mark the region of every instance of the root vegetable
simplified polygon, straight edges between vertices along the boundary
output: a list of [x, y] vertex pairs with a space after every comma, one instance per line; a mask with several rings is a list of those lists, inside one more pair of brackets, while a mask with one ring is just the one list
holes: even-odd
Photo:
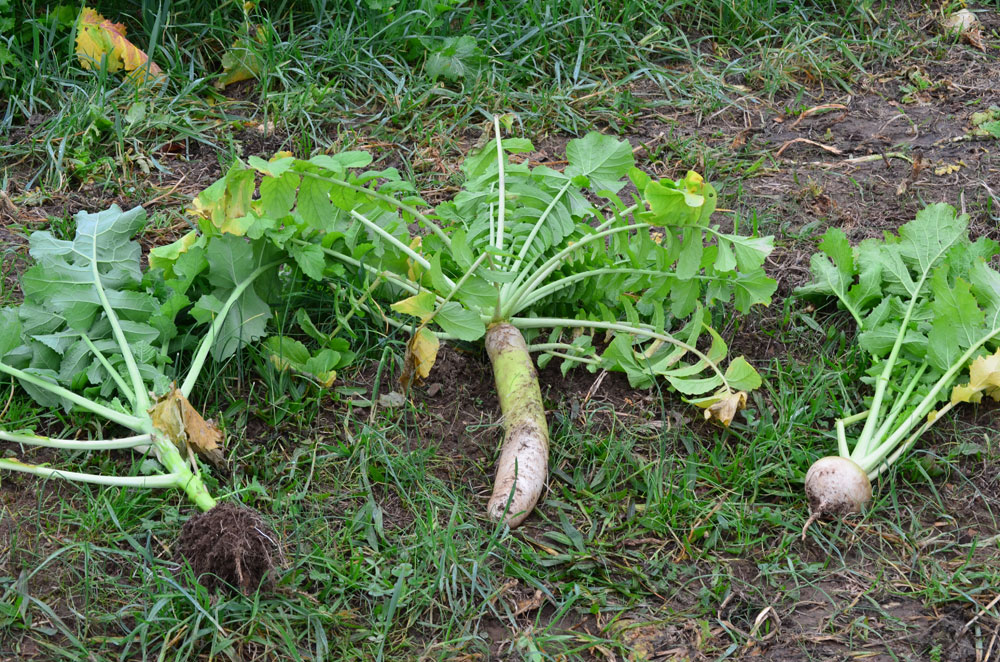
[[[239, 251], [251, 252], [241, 239], [230, 243], [229, 263], [225, 263], [226, 250], [218, 250], [199, 267], [216, 273], [210, 262], [222, 263], [231, 287], [214, 289], [225, 301], [212, 298], [211, 323], [202, 337], [181, 388], [171, 385], [164, 372], [171, 340], [179, 334], [174, 318], [188, 300], [175, 289], [169, 299], [166, 284], [153, 296], [155, 277], [142, 272], [139, 245], [132, 238], [144, 225], [145, 213], [139, 206], [125, 213], [115, 205], [100, 214], [78, 213], [76, 237], [73, 241], [58, 240], [45, 230], [31, 234], [31, 254], [37, 262], [21, 278], [26, 302], [19, 308], [0, 308], [0, 373], [17, 379], [23, 388], [42, 405], [76, 407], [134, 432], [132, 436], [106, 440], [53, 439], [18, 430], [0, 430], [0, 440], [20, 444], [88, 451], [126, 449], [151, 452], [163, 470], [146, 476], [117, 476], [66, 471], [43, 465], [31, 465], [12, 458], [0, 459], [2, 469], [79, 482], [131, 488], [173, 488], [182, 490], [198, 508], [214, 515], [185, 524], [180, 550], [194, 550], [189, 541], [210, 539], [220, 516], [232, 515], [228, 507], [216, 513], [217, 503], [204, 484], [192, 452], [206, 453], [219, 461], [221, 433], [194, 411], [187, 399], [207, 358], [219, 339], [242, 341], [243, 327], [233, 324], [231, 314], [242, 320], [241, 300], [259, 276], [276, 271], [280, 260], [258, 263], [240, 258]], [[258, 515], [239, 509], [256, 524], [242, 529], [239, 543], [224, 555], [216, 553], [208, 569], [224, 579], [235, 578], [243, 591], [254, 590], [263, 573], [257, 571], [279, 555], [274, 539]], [[188, 557], [195, 569], [204, 566], [201, 559]], [[253, 562], [247, 562], [246, 550], [252, 550]], [[150, 399], [151, 390], [163, 395]], [[227, 559], [236, 565], [225, 568]]]
[[517, 328], [507, 322], [490, 326], [485, 337], [485, 345], [492, 365], [503, 418], [505, 435], [497, 470], [494, 490], [487, 508], [488, 515], [495, 520], [503, 519], [512, 527], [518, 526], [529, 514], [538, 500], [546, 481], [549, 445], [548, 430], [536, 371], [523, 336]]
[[850, 458], [835, 456], [826, 456], [813, 463], [807, 472], [805, 480], [805, 490], [810, 506], [810, 517], [803, 529], [803, 539], [810, 525], [817, 519], [824, 516], [841, 516], [860, 512], [872, 499], [872, 488], [867, 473]]
[[[835, 227], [828, 230], [811, 262], [813, 281], [796, 292], [801, 296], [832, 295], [853, 316], [859, 328], [858, 343], [871, 357], [872, 365], [867, 371], [874, 389], [868, 410], [836, 421], [839, 457], [826, 457], [816, 462], [807, 472], [806, 489], [812, 511], [802, 535], [812, 522], [824, 515], [840, 516], [858, 511], [871, 497], [871, 481], [901, 458], [930, 426], [961, 402], [978, 402], [984, 395], [1000, 397], [1000, 351], [989, 355], [1000, 343], [1000, 275], [989, 263], [1000, 251], [1000, 245], [984, 239], [973, 243], [968, 236], [968, 217], [946, 204], [932, 204], [917, 214], [916, 218], [900, 228], [898, 237], [867, 241], [852, 249], [844, 233]], [[853, 443], [848, 442], [845, 426], [864, 421], [863, 429]], [[954, 386], [957, 376], [968, 368], [970, 376], [968, 385]]]

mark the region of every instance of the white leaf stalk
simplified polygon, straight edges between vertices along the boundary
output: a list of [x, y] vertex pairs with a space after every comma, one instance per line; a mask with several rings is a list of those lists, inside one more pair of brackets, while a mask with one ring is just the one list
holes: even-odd
[[[115, 410], [38, 376], [0, 362], [0, 371], [69, 401], [83, 409], [135, 432], [132, 436], [106, 440], [80, 440], [58, 439], [13, 431], [0, 430], [0, 440], [26, 445], [84, 451], [131, 449], [143, 451], [151, 448], [158, 461], [167, 470], [163, 473], [136, 477], [120, 477], [68, 471], [44, 466], [28, 464], [12, 459], [0, 459], [0, 468], [48, 478], [58, 478], [78, 482], [110, 486], [142, 488], [180, 488], [204, 512], [217, 505], [200, 476], [167, 433], [156, 428], [150, 413], [151, 403], [148, 390], [140, 375], [134, 353], [124, 334], [119, 318], [104, 292], [95, 254], [92, 259], [94, 284], [104, 313], [112, 329], [114, 337], [128, 370], [132, 384], [131, 389], [86, 336], [86, 345], [106, 369], [132, 408], [130, 413]], [[275, 262], [257, 269], [231, 293], [200, 343], [182, 387], [185, 397], [189, 394], [200, 373], [212, 345], [218, 336], [228, 314], [244, 291], [262, 274], [279, 263]]]
[[[883, 246], [869, 244], [867, 252], [856, 252], [854, 259], [880, 260], [894, 269], [894, 277], [910, 296], [888, 355], [881, 363], [869, 409], [835, 422], [838, 455], [821, 458], [806, 472], [805, 487], [811, 513], [802, 531], [803, 539], [812, 523], [824, 516], [840, 516], [861, 512], [872, 499], [871, 483], [911, 449], [919, 438], [960, 402], [979, 401], [975, 388], [964, 396], [954, 389], [948, 402], [936, 409], [962, 372], [1000, 338], [1000, 276], [987, 266], [988, 258], [972, 250], [966, 234], [967, 217], [958, 218], [950, 205], [930, 205], [899, 231], [907, 244], [888, 242]], [[813, 257], [814, 283], [804, 287], [805, 293], [834, 293], [858, 323], [860, 331], [870, 332], [885, 319], [865, 312], [859, 302], [871, 304], [872, 297], [860, 299], [856, 291], [845, 286], [854, 276], [855, 265], [845, 255], [846, 237], [829, 230], [820, 248], [839, 261], [835, 266], [819, 255]], [[913, 341], [913, 319], [918, 306], [933, 318], [917, 338], [922, 344], [922, 363], [902, 356], [904, 343]], [[955, 269], [967, 270], [975, 282], [948, 283], [948, 273]], [[909, 269], [897, 256], [904, 253], [920, 273], [914, 278], [899, 269]], [[856, 440], [848, 440], [847, 426], [863, 421], [864, 425]], [[956, 256], [967, 258], [968, 264], [956, 266]], [[990, 386], [984, 382], [978, 389], [983, 391]], [[881, 306], [892, 302], [878, 298]], [[991, 311], [984, 315], [981, 304]], [[840, 275], [829, 276], [834, 268]]]
[[[572, 362], [600, 366], [600, 360], [564, 343], [537, 343], [528, 347], [521, 331], [546, 328], [585, 329], [603, 331], [653, 343], [653, 350], [666, 343], [678, 349], [669, 359], [677, 364], [684, 355], [698, 357], [694, 364], [677, 367], [676, 379], [694, 376], [706, 370], [712, 374], [699, 393], [714, 389], [733, 394], [729, 379], [719, 365], [718, 351], [713, 357], [689, 343], [651, 325], [568, 318], [521, 316], [548, 296], [576, 283], [610, 274], [671, 277], [671, 272], [634, 268], [623, 261], [620, 265], [592, 269], [548, 282], [553, 273], [585, 251], [617, 237], [650, 231], [651, 224], [643, 222], [612, 224], [638, 209], [638, 203], [610, 215], [584, 236], [559, 248], [549, 255], [536, 243], [574, 183], [569, 177], [534, 220], [528, 233], [515, 234], [508, 218], [508, 182], [505, 151], [498, 118], [494, 116], [493, 127], [496, 140], [496, 201], [489, 204], [487, 244], [456, 282], [441, 273], [444, 287], [434, 295], [434, 308], [420, 319], [421, 330], [438, 317], [470, 278], [478, 274], [493, 275], [497, 293], [495, 307], [468, 307], [485, 327], [485, 344], [493, 369], [505, 430], [493, 494], [486, 509], [490, 517], [514, 527], [524, 521], [542, 494], [547, 474], [548, 430], [536, 371], [529, 352], [544, 352]], [[317, 178], [389, 204], [413, 216], [451, 249], [448, 233], [432, 219], [403, 204], [367, 188], [352, 186], [341, 179], [304, 171], [303, 176]], [[433, 268], [428, 260], [361, 212], [352, 209], [349, 216], [425, 271]], [[378, 277], [414, 296], [425, 289], [405, 274], [385, 272], [334, 249], [323, 247], [325, 253]], [[399, 329], [410, 325], [386, 316], [385, 321]], [[725, 345], [715, 333], [712, 350], [720, 346], [724, 357]], [[441, 340], [454, 337], [446, 332], [434, 332]], [[525, 239], [522, 246], [513, 244], [520, 236]], [[701, 333], [700, 323], [694, 338]]]

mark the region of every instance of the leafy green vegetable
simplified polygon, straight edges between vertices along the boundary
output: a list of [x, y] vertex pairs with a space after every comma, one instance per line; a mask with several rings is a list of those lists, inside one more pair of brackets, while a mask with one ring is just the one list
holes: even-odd
[[961, 400], [966, 401], [988, 388], [989, 379], [983, 379], [969, 392], [953, 391], [951, 401], [935, 412], [933, 407], [949, 398], [948, 390], [972, 360], [1000, 346], [1000, 275], [989, 263], [1000, 251], [1000, 244], [985, 237], [972, 242], [968, 235], [968, 215], [960, 215], [948, 204], [933, 204], [918, 213], [915, 219], [900, 228], [898, 235], [887, 234], [883, 240], [867, 239], [852, 249], [841, 229], [829, 228], [811, 262], [813, 281], [796, 292], [803, 297], [836, 297], [840, 306], [849, 311], [858, 325], [858, 344], [872, 356], [867, 381], [875, 387], [868, 412], [847, 418], [867, 421], [851, 451], [841, 422], [837, 427], [841, 455], [851, 459], [873, 479], [906, 451], [926, 429]]

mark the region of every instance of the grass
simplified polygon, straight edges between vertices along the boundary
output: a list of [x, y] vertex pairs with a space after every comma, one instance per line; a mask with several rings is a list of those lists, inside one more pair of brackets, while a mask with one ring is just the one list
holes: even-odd
[[[271, 593], [209, 595], [174, 558], [169, 545], [190, 513], [179, 494], [82, 487], [4, 474], [0, 488], [0, 658], [52, 660], [490, 660], [735, 659], [763, 654], [788, 659], [833, 659], [849, 654], [933, 660], [978, 650], [988, 658], [997, 621], [988, 606], [1000, 581], [994, 560], [998, 549], [995, 411], [971, 408], [925, 438], [911, 458], [877, 481], [875, 506], [865, 517], [817, 525], [800, 541], [806, 510], [800, 484], [810, 461], [835, 450], [831, 421], [862, 406], [858, 352], [846, 319], [784, 300], [738, 325], [716, 319], [727, 335], [779, 347], [778, 358], [754, 357], [766, 384], [728, 432], [701, 424], [698, 412], [667, 394], [633, 392], [612, 377], [587, 400], [593, 378], [549, 381], [546, 395], [553, 440], [550, 487], [536, 517], [516, 533], [499, 530], [482, 517], [500, 431], [497, 413], [480, 391], [454, 384], [396, 410], [363, 406], [395, 386], [406, 340], [365, 319], [354, 320], [352, 346], [364, 351], [339, 377], [340, 391], [322, 394], [281, 373], [252, 348], [207, 372], [195, 401], [224, 424], [233, 471], [210, 473], [210, 490], [256, 507], [273, 523], [289, 557]], [[194, 0], [171, 3], [170, 15], [157, 15], [157, 3], [102, 3], [104, 14], [122, 19], [170, 77], [163, 89], [140, 92], [112, 74], [82, 71], [72, 55], [70, 30], [24, 2], [15, 62], [0, 65], [6, 108], [0, 110], [0, 185], [21, 205], [77, 193], [145, 201], [165, 195], [193, 163], [226, 167], [236, 155], [284, 147], [303, 154], [356, 145], [378, 150], [413, 177], [450, 186], [449, 156], [468, 149], [487, 114], [509, 109], [531, 136], [575, 134], [595, 125], [620, 132], [683, 106], [709, 117], [735, 98], [778, 99], [790, 117], [809, 107], [819, 88], [852, 88], [863, 71], [934, 53], [940, 39], [915, 33], [883, 2], [779, 2], [563, 3], [558, 14], [546, 2], [448, 3], [440, 14], [426, 3], [358, 3], [335, 13], [316, 3], [269, 3], [244, 17], [238, 2], [217, 7]], [[726, 206], [743, 210], [745, 177], [775, 163], [758, 152], [731, 154], [715, 135], [683, 131], [667, 117], [662, 141], [649, 144], [645, 157], [657, 172], [692, 164], [723, 185]], [[244, 20], [263, 25], [263, 39], [249, 46], [262, 61], [261, 79], [219, 93], [212, 81]], [[97, 435], [85, 416], [44, 413], [9, 382], [0, 384], [3, 425], [58, 432], [70, 421]], [[429, 75], [425, 64], [446, 33], [472, 36], [481, 54], [470, 73], [455, 80]], [[784, 249], [810, 248], [824, 219], [798, 226], [779, 214], [776, 210], [748, 210], [743, 221], [783, 236]], [[136, 457], [42, 452], [32, 457], [72, 469], [127, 475]], [[183, 225], [176, 205], [201, 182], [185, 182], [163, 201], [148, 240], [158, 242]], [[287, 300], [282, 319], [301, 306], [331, 327], [337, 310], [327, 294]], [[18, 300], [11, 278], [27, 258], [4, 248], [0, 306]], [[488, 367], [460, 348], [455, 355], [470, 375]], [[459, 446], [439, 431], [458, 414], [462, 413]], [[2, 231], [23, 235], [42, 224], [6, 222]], [[57, 235], [70, 232], [69, 215], [48, 220]], [[274, 121], [277, 138], [255, 132]]]
[[[848, 90], [856, 76], [913, 48], [905, 26], [886, 19], [885, 7], [868, 0], [836, 0], [841, 19], [831, 19], [826, 3], [772, 0], [749, 2], [679, 0], [664, 6], [626, 0], [593, 6], [578, 0], [554, 7], [538, 0], [509, 3], [360, 2], [331, 13], [322, 2], [272, 3], [243, 12], [238, 2], [216, 7], [198, 0], [189, 0], [158, 9], [124, 3], [101, 5], [106, 14], [124, 22], [139, 48], [147, 48], [169, 79], [157, 90], [138, 90], [117, 74], [82, 70], [74, 54], [72, 12], [45, 14], [43, 6], [27, 1], [16, 3], [11, 59], [0, 72], [0, 89], [8, 98], [0, 129], [14, 132], [14, 142], [0, 149], [7, 167], [28, 169], [22, 185], [59, 189], [89, 182], [141, 182], [149, 172], [169, 173], [173, 159], [215, 152], [224, 164], [240, 153], [233, 140], [245, 127], [274, 126], [286, 147], [305, 154], [358, 142], [388, 142], [401, 150], [410, 169], [432, 152], [454, 152], [466, 135], [499, 109], [515, 113], [521, 125], [540, 135], [552, 130], [578, 135], [597, 123], [620, 133], [644, 111], [698, 104], [708, 113], [746, 94], [765, 98], [817, 82]], [[233, 100], [214, 88], [224, 55], [240, 34], [247, 59], [259, 65], [259, 81], [236, 86]], [[467, 37], [469, 51], [449, 56], [446, 34]]]
[[[864, 518], [818, 526], [805, 544], [798, 539], [807, 512], [801, 493], [802, 473], [811, 460], [834, 449], [832, 436], [818, 433], [857, 402], [857, 349], [842, 329], [817, 333], [791, 315], [775, 331], [817, 358], [804, 362], [785, 360], [765, 366], [766, 390], [756, 396], [743, 421], [727, 432], [676, 419], [692, 413], [662, 395], [640, 405], [599, 393], [570, 418], [557, 381], [548, 392], [554, 440], [551, 485], [537, 518], [517, 534], [496, 529], [480, 516], [491, 475], [490, 455], [501, 434], [493, 411], [469, 429], [468, 454], [442, 453], [437, 440], [420, 433], [440, 409], [419, 398], [402, 410], [375, 412], [311, 393], [300, 410], [274, 417], [289, 401], [272, 374], [258, 376], [241, 358], [219, 368], [201, 397], [207, 411], [231, 405], [223, 416], [234, 472], [214, 478], [210, 488], [264, 511], [275, 525], [289, 558], [274, 591], [247, 596], [208, 595], [174, 559], [168, 546], [188, 511], [176, 494], [35, 483], [20, 476], [4, 476], [1, 524], [8, 533], [0, 564], [19, 573], [0, 573], [0, 651], [10, 655], [36, 650], [42, 659], [500, 659], [619, 659], [668, 645], [693, 657], [744, 653], [797, 624], [766, 614], [808, 612], [817, 604], [833, 606], [825, 636], [849, 650], [871, 647], [920, 656], [946, 637], [919, 637], [907, 609], [980, 609], [1000, 577], [990, 560], [999, 542], [970, 539], [970, 528], [997, 531], [997, 514], [987, 508], [955, 517], [954, 502], [977, 497], [976, 465], [996, 450], [981, 422], [959, 423], [922, 445], [925, 450], [891, 477], [880, 479], [876, 508]], [[58, 463], [92, 471], [122, 471], [129, 457], [81, 454], [58, 457]], [[16, 427], [41, 420], [35, 407], [17, 393], [5, 419]], [[384, 354], [370, 335], [371, 353], [342, 381], [371, 388], [370, 361]], [[390, 384], [403, 347], [389, 337], [383, 383]], [[277, 427], [250, 425], [252, 405]], [[359, 333], [378, 333], [361, 322]]]

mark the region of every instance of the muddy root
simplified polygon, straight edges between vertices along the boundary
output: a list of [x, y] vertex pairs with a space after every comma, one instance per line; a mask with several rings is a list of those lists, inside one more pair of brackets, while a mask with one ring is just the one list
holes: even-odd
[[273, 584], [273, 570], [284, 561], [274, 532], [264, 521], [260, 514], [251, 509], [230, 503], [222, 503], [208, 511], [194, 515], [183, 525], [176, 551], [176, 561], [189, 563], [199, 583], [213, 591], [235, 588], [245, 594], [253, 593], [258, 587], [271, 588]]

